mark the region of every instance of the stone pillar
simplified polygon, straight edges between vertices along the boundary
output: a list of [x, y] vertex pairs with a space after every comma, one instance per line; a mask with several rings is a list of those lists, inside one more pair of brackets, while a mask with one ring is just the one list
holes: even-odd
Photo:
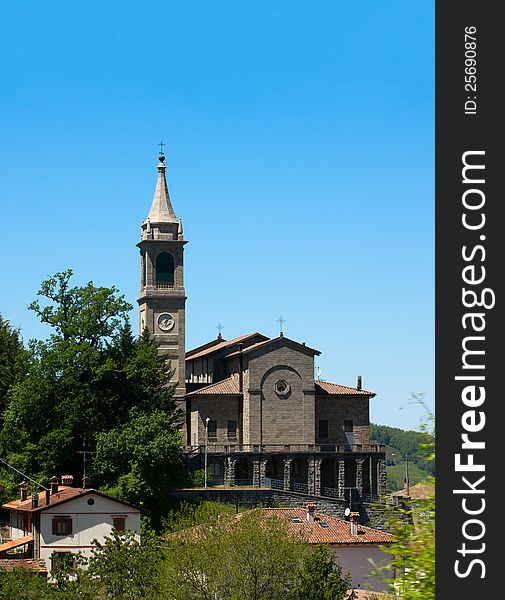
[[321, 466], [322, 460], [321, 458], [317, 458], [316, 457], [315, 462], [314, 494], [318, 496], [321, 495]]
[[376, 458], [373, 458], [371, 464], [371, 494], [377, 497], [378, 493], [378, 471], [377, 466], [378, 468], [378, 462]]
[[259, 459], [259, 486], [263, 488], [265, 486], [266, 472], [266, 468], [267, 460], [263, 457]]
[[345, 481], [345, 459], [339, 459], [338, 462], [338, 498], [343, 500], [345, 497], [344, 493]]
[[363, 464], [364, 460], [362, 459], [356, 459], [356, 487], [359, 495], [361, 496], [363, 492]]
[[291, 467], [292, 459], [290, 458], [285, 457], [284, 460], [284, 490], [290, 490], [291, 478]]
[[235, 486], [235, 467], [236, 459], [228, 456], [225, 460], [225, 484], [228, 486]]
[[315, 490], [315, 459], [313, 458], [309, 458], [308, 461], [308, 493], [310, 494], [314, 494]]
[[254, 458], [253, 461], [253, 487], [261, 487], [260, 482], [260, 467], [261, 459], [259, 458]]
[[379, 459], [377, 466], [377, 474], [378, 478], [377, 485], [377, 491], [379, 496], [381, 497], [385, 495], [386, 489], [386, 465], [384, 459]]

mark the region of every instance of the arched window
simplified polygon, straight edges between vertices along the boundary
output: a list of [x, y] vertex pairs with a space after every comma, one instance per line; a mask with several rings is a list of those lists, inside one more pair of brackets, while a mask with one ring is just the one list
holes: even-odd
[[147, 258], [145, 254], [143, 254], [141, 258], [141, 263], [142, 275], [141, 286], [144, 287], [146, 286], [147, 278]]
[[174, 259], [172, 255], [166, 252], [162, 252], [157, 256], [156, 261], [156, 284], [174, 284]]

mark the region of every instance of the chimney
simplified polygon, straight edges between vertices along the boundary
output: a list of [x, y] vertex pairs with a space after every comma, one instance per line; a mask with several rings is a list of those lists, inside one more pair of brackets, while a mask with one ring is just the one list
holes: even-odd
[[20, 493], [20, 500], [23, 501], [27, 500], [27, 491], [28, 485], [26, 481], [23, 481], [20, 485], [19, 483]]
[[51, 495], [56, 494], [58, 493], [60, 480], [55, 476], [53, 476], [49, 481], [51, 488]]
[[350, 531], [351, 535], [356, 536], [358, 535], [358, 524], [359, 512], [351, 512], [350, 515]]
[[50, 490], [46, 489], [45, 492], [45, 503], [47, 507], [50, 503]]
[[36, 493], [32, 493], [31, 496], [31, 503], [32, 509], [34, 509], [38, 507], [38, 494]]
[[73, 475], [62, 475], [61, 478], [61, 484], [65, 486], [72, 487], [73, 483]]
[[306, 516], [307, 520], [307, 522], [312, 523], [314, 522], [315, 512], [315, 506], [313, 502], [308, 502], [306, 508], [307, 512]]
[[360, 390], [362, 389], [362, 377], [363, 376], [359, 375], [357, 377], [357, 389]]
[[85, 489], [86, 489], [90, 482], [90, 478], [87, 476], [83, 476], [82, 481], [82, 488]]

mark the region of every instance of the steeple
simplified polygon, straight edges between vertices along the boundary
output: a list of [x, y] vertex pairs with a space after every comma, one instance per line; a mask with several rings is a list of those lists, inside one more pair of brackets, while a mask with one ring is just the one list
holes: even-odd
[[165, 173], [166, 169], [166, 165], [164, 164], [165, 156], [161, 151], [159, 157], [159, 163], [157, 167], [158, 171], [158, 175], [156, 187], [150, 211], [146, 221], [153, 223], [178, 223], [179, 221], [176, 216], [172, 207], [168, 190]]

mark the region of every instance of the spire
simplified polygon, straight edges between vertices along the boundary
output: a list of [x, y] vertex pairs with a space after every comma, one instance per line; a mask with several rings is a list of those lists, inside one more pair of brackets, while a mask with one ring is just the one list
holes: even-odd
[[147, 220], [153, 223], [168, 222], [177, 223], [179, 222], [173, 210], [169, 196], [165, 173], [166, 167], [164, 163], [165, 159], [163, 152], [160, 152], [159, 157], [159, 163], [157, 167], [158, 171], [158, 178], [152, 204]]

